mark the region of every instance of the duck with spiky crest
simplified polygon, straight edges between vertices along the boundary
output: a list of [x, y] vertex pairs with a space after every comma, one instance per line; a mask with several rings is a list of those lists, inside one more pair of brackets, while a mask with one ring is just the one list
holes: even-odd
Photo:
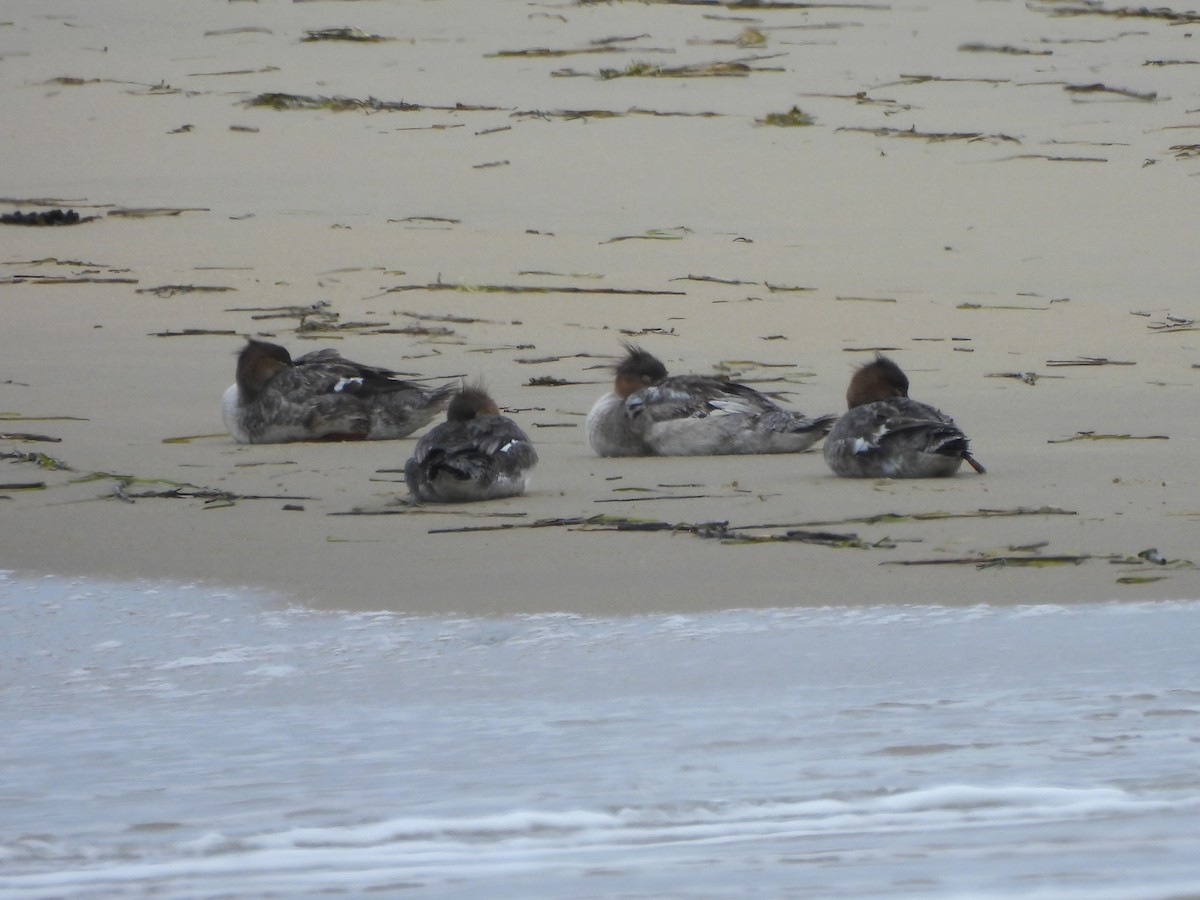
[[482, 385], [477, 383], [463, 388], [450, 401], [446, 421], [435, 426], [418, 440], [413, 455], [405, 465], [405, 479], [412, 497], [419, 502], [451, 503], [480, 501], [522, 495], [527, 488], [531, 472], [538, 460], [537, 452], [526, 433], [509, 418], [500, 414], [498, 406]]
[[670, 456], [787, 453], [803, 452], [827, 434], [837, 417], [833, 415], [810, 417], [780, 407], [764, 395], [745, 385], [705, 375], [669, 376], [663, 362], [633, 343], [625, 343], [626, 356], [617, 364], [613, 390], [596, 401], [586, 419], [589, 444], [599, 456]]
[[252, 339], [239, 351], [235, 382], [224, 394], [222, 408], [225, 425], [239, 443], [274, 443], [303, 441], [374, 440], [403, 438], [431, 421], [447, 404], [454, 389], [452, 384], [428, 389], [402, 379], [391, 370], [363, 365], [343, 358], [335, 349], [320, 349], [293, 360], [286, 348], [270, 342]]
[[982, 475], [986, 470], [971, 454], [967, 437], [951, 418], [933, 407], [909, 398], [909, 380], [900, 367], [888, 357], [877, 354], [875, 359], [858, 368], [851, 379], [847, 394], [848, 412], [844, 413], [833, 428], [824, 445], [824, 458], [835, 474], [845, 477], [908, 478], [946, 477], [956, 473], [964, 461]]

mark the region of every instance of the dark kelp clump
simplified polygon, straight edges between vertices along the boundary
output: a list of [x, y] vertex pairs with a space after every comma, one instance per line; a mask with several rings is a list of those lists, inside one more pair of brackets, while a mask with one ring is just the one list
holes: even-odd
[[49, 210], [24, 213], [17, 211], [0, 215], [0, 224], [39, 227], [74, 225], [92, 221], [97, 217], [91, 216], [80, 216], [74, 209], [66, 209], [57, 208]]

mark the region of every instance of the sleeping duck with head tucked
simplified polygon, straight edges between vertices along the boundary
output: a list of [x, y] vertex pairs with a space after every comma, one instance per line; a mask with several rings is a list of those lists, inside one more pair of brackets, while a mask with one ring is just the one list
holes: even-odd
[[598, 399], [587, 416], [586, 427], [590, 446], [599, 456], [668, 456], [789, 453], [803, 452], [828, 433], [836, 415], [809, 417], [783, 408], [751, 387], [709, 376], [695, 375], [669, 376], [664, 363], [632, 342], [624, 344], [626, 355], [616, 367], [613, 390]]
[[321, 349], [293, 359], [283, 346], [251, 338], [239, 353], [235, 381], [224, 394], [222, 408], [225, 425], [239, 443], [275, 443], [301, 441], [376, 440], [402, 438], [428, 423], [447, 405], [454, 390], [452, 385], [427, 389], [400, 378], [395, 372], [346, 360], [334, 349]]
[[824, 458], [835, 474], [845, 477], [910, 478], [946, 477], [956, 473], [964, 461], [982, 475], [986, 470], [970, 453], [968, 438], [950, 417], [933, 407], [909, 398], [909, 380], [900, 367], [887, 357], [877, 353], [875, 359], [858, 368], [852, 377], [847, 393], [848, 412], [844, 413], [830, 432], [823, 449]]
[[532, 470], [538, 462], [538, 455], [529, 437], [516, 423], [501, 414], [497, 404], [479, 383], [462, 388], [450, 402], [446, 419], [421, 437], [405, 467], [406, 484], [416, 502], [472, 502], [522, 495], [527, 488]]

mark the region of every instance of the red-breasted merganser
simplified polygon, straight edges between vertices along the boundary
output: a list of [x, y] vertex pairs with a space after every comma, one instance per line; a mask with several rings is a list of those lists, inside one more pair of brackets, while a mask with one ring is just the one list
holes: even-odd
[[828, 433], [837, 416], [827, 415], [812, 418], [780, 407], [761, 393], [744, 385], [702, 375], [669, 376], [662, 362], [635, 344], [625, 343], [627, 355], [617, 366], [613, 390], [596, 401], [587, 418], [587, 436], [593, 451], [602, 456], [663, 455], [701, 455], [791, 453], [804, 451]]
[[346, 360], [334, 349], [317, 350], [294, 360], [283, 346], [251, 338], [238, 355], [236, 381], [224, 394], [222, 408], [225, 425], [236, 441], [243, 443], [272, 443], [301, 441], [400, 439], [426, 424], [447, 405], [455, 387], [451, 385], [428, 389], [403, 380], [391, 371]]
[[539, 458], [527, 434], [510, 419], [500, 414], [498, 406], [482, 386], [477, 384], [465, 387], [450, 401], [446, 419], [421, 437], [405, 467], [406, 482], [414, 499], [423, 502], [468, 502], [515, 496], [525, 493], [531, 472]]
[[848, 412], [842, 415], [827, 438], [824, 447], [824, 458], [835, 474], [846, 477], [905, 478], [943, 477], [953, 475], [964, 460], [981, 475], [986, 469], [970, 454], [968, 438], [951, 418], [933, 407], [908, 398], [909, 379], [897, 364], [883, 355], [877, 355], [874, 360], [858, 368], [852, 377], [847, 394]]

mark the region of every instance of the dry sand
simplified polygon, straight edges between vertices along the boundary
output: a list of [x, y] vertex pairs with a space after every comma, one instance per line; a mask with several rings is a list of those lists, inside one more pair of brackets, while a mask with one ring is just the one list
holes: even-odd
[[[255, 585], [322, 607], [482, 614], [563, 610], [605, 614], [807, 604], [1045, 602], [1200, 597], [1200, 489], [1200, 332], [1177, 323], [1199, 314], [1200, 20], [1062, 14], [1071, 4], [988, 0], [749, 9], [710, 4], [466, 2], [207, 2], [14, 0], [0, 20], [0, 93], [5, 122], [2, 212], [69, 207], [99, 219], [72, 227], [0, 227], [2, 473], [0, 565], [30, 571]], [[855, 481], [832, 478], [819, 455], [685, 459], [595, 459], [584, 442], [583, 417], [608, 378], [601, 368], [631, 335], [678, 372], [715, 370], [755, 380], [809, 414], [838, 411], [851, 367], [884, 347], [910, 372], [914, 395], [956, 415], [990, 473], [932, 481]], [[218, 405], [244, 334], [268, 335], [298, 352], [333, 344], [349, 357], [437, 379], [480, 376], [539, 444], [542, 460], [529, 496], [485, 505], [409, 509], [400, 473], [412, 442], [238, 446], [223, 434]], [[802, 529], [856, 536], [859, 548], [793, 542], [733, 543], [682, 532], [620, 531], [535, 523], [600, 515], [682, 523], [726, 522], [758, 537]], [[419, 110], [276, 110], [246, 104], [266, 92], [418, 104]], [[600, 70], [733, 63], [676, 77], [599, 77]], [[346, 26], [393, 40], [304, 42], [306, 30]], [[757, 123], [796, 106], [815, 122], [798, 128]], [[71, 467], [52, 471], [17, 456], [42, 452]], [[316, 305], [326, 314], [304, 317], [264, 311]], [[1175, 564], [1154, 565], [1135, 556], [1152, 547]], [[863, 522], [885, 513], [950, 517]], [[145, 208], [187, 211], [160, 216], [115, 215]], [[1057, 366], [1087, 356], [1122, 365]], [[573, 54], [497, 56], [536, 48]]]

